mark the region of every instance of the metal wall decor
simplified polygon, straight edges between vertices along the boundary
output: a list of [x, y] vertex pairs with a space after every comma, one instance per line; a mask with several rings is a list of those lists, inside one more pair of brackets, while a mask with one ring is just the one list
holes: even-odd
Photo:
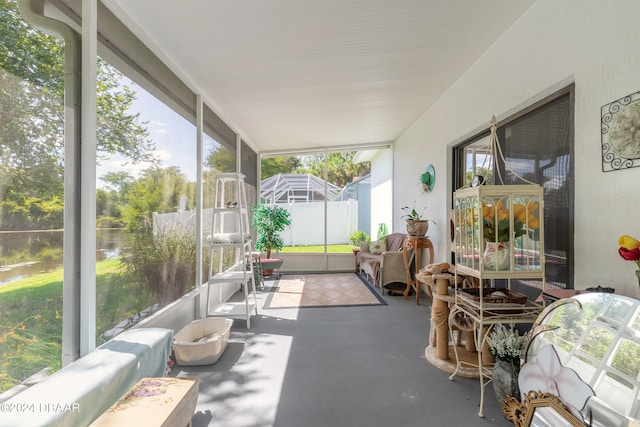
[[433, 165], [429, 164], [426, 169], [424, 173], [420, 175], [420, 183], [424, 192], [431, 192], [435, 184], [435, 170]]
[[640, 92], [635, 92], [601, 107], [601, 133], [602, 155], [602, 168], [604, 172], [630, 168], [640, 166]]

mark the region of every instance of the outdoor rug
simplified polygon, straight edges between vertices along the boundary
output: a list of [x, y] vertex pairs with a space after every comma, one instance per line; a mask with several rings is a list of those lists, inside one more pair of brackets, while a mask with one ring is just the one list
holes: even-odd
[[326, 274], [287, 274], [280, 277], [272, 288], [264, 306], [265, 309], [288, 308], [329, 307], [361, 306], [376, 305], [387, 305], [372, 286], [355, 273], [328, 273]]

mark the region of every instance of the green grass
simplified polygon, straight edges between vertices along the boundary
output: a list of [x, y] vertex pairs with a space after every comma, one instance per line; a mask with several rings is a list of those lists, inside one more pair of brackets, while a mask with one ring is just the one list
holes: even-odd
[[[62, 304], [62, 287], [63, 273], [61, 269], [53, 272], [38, 274], [0, 287], [0, 392], [10, 388], [44, 367], [50, 366], [54, 372], [61, 367]], [[96, 324], [97, 336], [114, 326], [125, 318], [153, 304], [151, 295], [141, 286], [128, 282], [120, 272], [120, 262], [115, 258], [96, 263], [96, 307], [97, 313]]]
[[[54, 372], [61, 366], [62, 295], [63, 269], [53, 272], [38, 274], [0, 287], [0, 392], [5, 391], [44, 367], [51, 367]], [[129, 316], [153, 304], [153, 297], [146, 288], [130, 281], [121, 273], [122, 267], [118, 259], [109, 259], [96, 263], [96, 327], [97, 345], [101, 344], [100, 335]], [[324, 245], [287, 247], [281, 252], [324, 253]], [[353, 245], [331, 245], [326, 248], [329, 253], [352, 253]]]
[[[286, 246], [278, 252], [283, 252], [294, 253], [298, 252], [309, 253], [324, 253], [324, 245], [315, 245], [313, 246]], [[331, 245], [327, 246], [327, 253], [352, 253], [352, 249], [359, 247], [355, 246], [342, 244], [344, 245]]]

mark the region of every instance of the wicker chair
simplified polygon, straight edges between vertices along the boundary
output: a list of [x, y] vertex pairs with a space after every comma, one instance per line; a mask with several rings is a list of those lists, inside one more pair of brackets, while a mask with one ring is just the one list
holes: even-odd
[[[372, 252], [371, 249], [376, 246], [374, 241], [372, 244], [365, 243], [361, 243], [360, 247], [360, 251], [357, 256], [361, 272], [366, 274], [371, 279], [375, 286], [380, 287], [381, 291], [386, 286], [392, 283], [400, 283], [407, 284], [407, 274], [402, 251], [407, 235], [402, 233], [391, 233], [383, 238], [385, 241], [384, 249], [379, 253]], [[409, 259], [413, 260], [412, 253], [409, 253]]]

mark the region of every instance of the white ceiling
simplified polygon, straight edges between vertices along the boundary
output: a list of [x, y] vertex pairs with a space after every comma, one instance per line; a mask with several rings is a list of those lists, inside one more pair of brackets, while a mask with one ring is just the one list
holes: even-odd
[[339, 146], [393, 141], [453, 83], [465, 70], [534, 0], [179, 0], [103, 0], [105, 4], [162, 59], [195, 90], [201, 93], [208, 105], [258, 150], [263, 151]]

